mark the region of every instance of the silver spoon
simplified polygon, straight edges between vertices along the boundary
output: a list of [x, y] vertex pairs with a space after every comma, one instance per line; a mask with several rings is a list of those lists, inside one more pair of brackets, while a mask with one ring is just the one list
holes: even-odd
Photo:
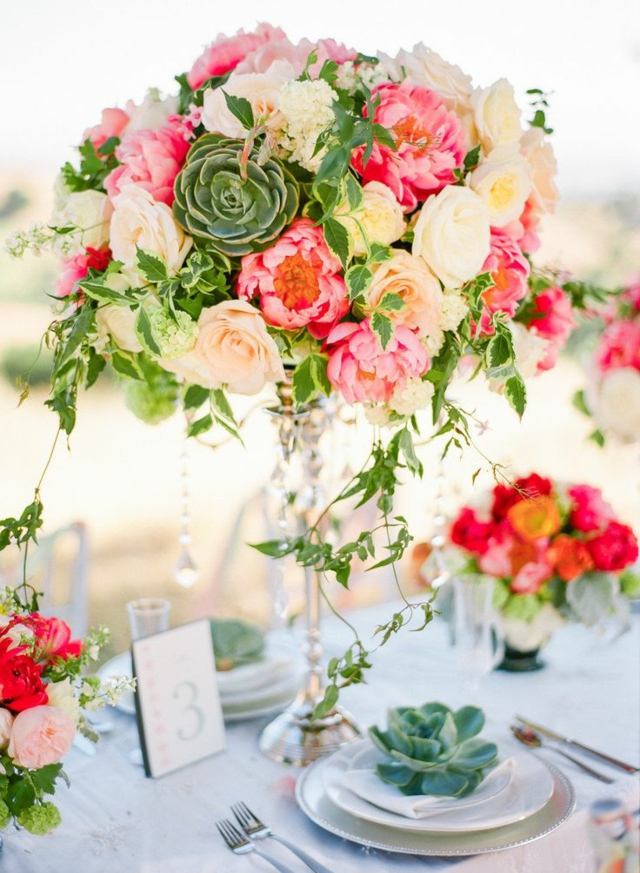
[[614, 779], [592, 768], [580, 760], [557, 747], [543, 742], [540, 735], [531, 728], [512, 725], [511, 730], [518, 741], [530, 748], [547, 748], [553, 751], [567, 759], [588, 774], [593, 777], [604, 783], [610, 784], [614, 782]]

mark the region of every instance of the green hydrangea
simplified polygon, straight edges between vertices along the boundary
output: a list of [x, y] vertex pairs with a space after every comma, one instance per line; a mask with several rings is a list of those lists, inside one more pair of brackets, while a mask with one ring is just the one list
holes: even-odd
[[176, 380], [167, 372], [158, 367], [151, 374], [147, 371], [147, 381], [133, 380], [127, 380], [125, 384], [125, 402], [130, 411], [144, 422], [148, 424], [157, 424], [170, 417], [176, 411], [178, 400], [178, 386]]
[[19, 824], [29, 832], [35, 835], [44, 835], [58, 827], [61, 821], [61, 817], [58, 809], [52, 802], [46, 802], [39, 804], [35, 804], [27, 808], [18, 814], [16, 818]]
[[148, 307], [147, 312], [150, 322], [153, 337], [160, 351], [160, 357], [170, 359], [181, 357], [191, 351], [195, 345], [198, 333], [198, 326], [187, 313], [177, 310], [174, 314], [158, 305]]
[[11, 820], [11, 813], [5, 801], [0, 799], [0, 830], [5, 828]]

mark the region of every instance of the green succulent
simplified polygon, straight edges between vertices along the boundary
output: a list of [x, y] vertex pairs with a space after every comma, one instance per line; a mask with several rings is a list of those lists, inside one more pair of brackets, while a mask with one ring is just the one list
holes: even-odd
[[216, 668], [221, 671], [227, 671], [244, 664], [255, 662], [262, 657], [264, 650], [264, 635], [258, 627], [245, 621], [233, 619], [211, 619], [210, 624], [215, 656]]
[[433, 702], [417, 708], [401, 707], [389, 710], [387, 731], [382, 731], [375, 727], [370, 728], [369, 734], [375, 745], [392, 760], [377, 765], [377, 773], [382, 781], [394, 785], [405, 795], [430, 795], [463, 797], [473, 792], [483, 779], [486, 770], [495, 765], [498, 751], [496, 745], [477, 736], [484, 727], [485, 719], [481, 708], [466, 706], [454, 712], [444, 704]]
[[253, 146], [243, 161], [244, 141], [227, 139], [216, 134], [205, 134], [195, 141], [188, 154], [185, 165], [175, 180], [175, 199], [173, 208], [176, 219], [188, 233], [195, 237], [208, 241], [210, 246], [223, 254], [234, 257], [262, 250], [272, 242], [294, 218], [299, 205], [299, 191], [297, 182], [279, 160], [273, 157], [261, 160], [257, 146]]

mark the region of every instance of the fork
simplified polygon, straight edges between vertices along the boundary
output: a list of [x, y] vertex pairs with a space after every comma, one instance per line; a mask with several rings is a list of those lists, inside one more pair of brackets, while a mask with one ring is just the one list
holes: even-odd
[[259, 849], [229, 820], [222, 820], [216, 823], [217, 828], [228, 848], [235, 854], [247, 854], [253, 852], [269, 863], [277, 870], [281, 873], [294, 873], [291, 868], [287, 867], [275, 858]]
[[297, 847], [284, 838], [277, 835], [254, 814], [243, 801], [231, 806], [232, 812], [245, 834], [252, 840], [259, 840], [267, 838], [272, 838], [287, 848], [311, 870], [315, 873], [335, 873], [301, 849]]

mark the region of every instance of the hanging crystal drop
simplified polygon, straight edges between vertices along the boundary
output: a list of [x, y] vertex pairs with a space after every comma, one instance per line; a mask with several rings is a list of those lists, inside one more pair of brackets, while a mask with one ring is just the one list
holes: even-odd
[[189, 547], [191, 543], [190, 483], [189, 466], [189, 444], [188, 431], [189, 419], [186, 415], [185, 432], [180, 457], [180, 497], [181, 505], [179, 541], [180, 547], [179, 555], [174, 568], [174, 579], [181, 587], [190, 588], [196, 583], [199, 577], [199, 570], [191, 554]]

